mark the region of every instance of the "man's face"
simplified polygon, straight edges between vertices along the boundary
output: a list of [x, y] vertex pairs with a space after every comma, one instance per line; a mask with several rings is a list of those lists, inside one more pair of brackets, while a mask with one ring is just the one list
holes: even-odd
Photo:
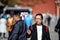
[[9, 15], [9, 18], [11, 18], [11, 15]]
[[36, 16], [35, 22], [36, 20], [37, 25], [40, 25], [42, 23], [42, 19], [40, 15]]
[[14, 20], [17, 21], [18, 17], [14, 15]]

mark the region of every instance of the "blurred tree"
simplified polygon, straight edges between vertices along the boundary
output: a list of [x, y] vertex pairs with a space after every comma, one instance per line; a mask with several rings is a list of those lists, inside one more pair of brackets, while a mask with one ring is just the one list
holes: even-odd
[[11, 6], [15, 6], [13, 5], [17, 4], [17, 0], [0, 0], [0, 2], [2, 2], [6, 7], [6, 5]]
[[8, 6], [15, 6], [13, 5], [17, 4], [17, 0], [9, 0], [8, 2]]
[[0, 0], [0, 2], [4, 4], [5, 5], [9, 4], [8, 3], [8, 0]]

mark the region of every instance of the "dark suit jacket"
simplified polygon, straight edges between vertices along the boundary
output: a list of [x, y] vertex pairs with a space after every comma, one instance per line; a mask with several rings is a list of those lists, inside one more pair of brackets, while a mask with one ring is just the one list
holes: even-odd
[[20, 20], [17, 22], [16, 23], [14, 26], [14, 28], [11, 35], [8, 39], [9, 40], [27, 40], [26, 35], [26, 26], [24, 22], [25, 21]]
[[59, 19], [55, 28], [59, 29], [59, 34], [60, 32], [60, 16]]
[[[50, 37], [48, 28], [45, 27], [47, 26], [42, 25], [42, 40], [50, 40]], [[37, 40], [37, 28], [35, 23], [33, 26], [32, 24], [32, 29], [30, 26], [31, 33], [32, 31], [31, 36], [31, 40]]]

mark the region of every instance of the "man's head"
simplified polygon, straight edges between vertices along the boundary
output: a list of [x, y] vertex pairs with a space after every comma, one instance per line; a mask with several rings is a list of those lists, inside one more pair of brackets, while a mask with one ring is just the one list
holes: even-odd
[[35, 19], [37, 25], [42, 25], [43, 19], [43, 15], [39, 13], [40, 14], [36, 14]]
[[7, 18], [12, 18], [12, 15], [10, 14], [6, 15], [9, 17]]
[[20, 18], [19, 14], [15, 14], [13, 18], [14, 18], [15, 22], [16, 21], [20, 20]]

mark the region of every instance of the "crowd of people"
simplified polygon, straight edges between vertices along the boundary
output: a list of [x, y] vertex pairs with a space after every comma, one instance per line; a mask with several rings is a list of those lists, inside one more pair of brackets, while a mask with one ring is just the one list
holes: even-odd
[[[8, 30], [9, 35], [8, 40], [11, 35], [13, 31], [14, 27], [16, 24], [18, 20], [18, 19], [23, 22], [24, 20], [25, 23], [25, 24], [23, 23], [21, 24], [22, 26], [26, 24], [26, 30], [28, 30], [29, 27], [32, 23], [31, 15], [26, 13], [27, 17], [26, 15], [26, 19], [24, 15], [22, 16], [19, 14], [12, 14], [14, 15], [10, 14], [8, 14], [2, 15], [1, 13], [0, 22], [0, 37], [1, 39], [6, 38], [8, 38], [4, 35], [7, 33]], [[23, 18], [24, 16], [24, 19]], [[28, 21], [28, 22], [27, 23], [27, 21]], [[18, 26], [18, 25], [17, 24], [17, 26]], [[19, 29], [20, 29], [20, 28], [19, 27]], [[25, 30], [25, 27], [24, 29]], [[23, 30], [23, 29], [22, 29], [22, 30]], [[24, 31], [24, 32], [25, 32], [25, 31]]]
[[[5, 35], [8, 30], [9, 35], [8, 38], [8, 40], [28, 40], [26, 39], [31, 37], [31, 39], [29, 40], [51, 40], [49, 31], [49, 27], [43, 24], [43, 15], [41, 13], [37, 13], [39, 14], [36, 14], [34, 19], [35, 21], [34, 20], [35, 23], [33, 25], [32, 18], [31, 16], [30, 18], [30, 14], [27, 14], [26, 18], [23, 14], [24, 20], [21, 19], [23, 19], [21, 15], [20, 17], [20, 14], [15, 14], [13, 15], [9, 14], [3, 15], [0, 19], [0, 37], [3, 38], [7, 38]], [[60, 18], [58, 22], [58, 23], [55, 28], [55, 31], [58, 31], [59, 35], [59, 40], [60, 40], [60, 26], [59, 28], [60, 24]], [[50, 24], [49, 23], [49, 25], [50, 25]]]

